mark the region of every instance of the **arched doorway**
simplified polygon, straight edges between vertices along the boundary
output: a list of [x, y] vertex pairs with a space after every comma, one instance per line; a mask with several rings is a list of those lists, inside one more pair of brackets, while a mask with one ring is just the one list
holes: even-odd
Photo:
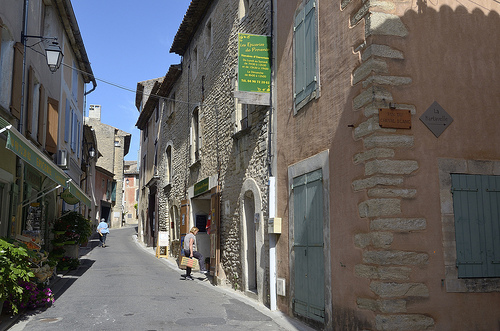
[[249, 178], [244, 181], [240, 195], [240, 219], [242, 246], [241, 250], [243, 273], [243, 282], [244, 292], [250, 296], [256, 296], [259, 301], [263, 303], [264, 297], [264, 277], [267, 261], [264, 243], [264, 232], [262, 203], [262, 199], [259, 187], [254, 179]]

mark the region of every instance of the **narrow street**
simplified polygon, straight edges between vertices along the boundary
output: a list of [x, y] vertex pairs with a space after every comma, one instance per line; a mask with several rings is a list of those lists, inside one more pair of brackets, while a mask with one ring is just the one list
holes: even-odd
[[71, 330], [184, 330], [188, 329], [205, 330], [308, 330], [308, 328], [278, 312], [272, 312], [267, 308], [229, 289], [214, 286], [199, 273], [195, 273], [199, 278], [194, 281], [186, 281], [181, 278], [182, 271], [170, 260], [156, 258], [151, 248], [145, 248], [135, 240], [135, 226], [110, 231], [105, 248], [96, 247], [98, 240], [92, 240], [87, 254], [81, 257], [81, 264], [78, 269], [68, 273], [54, 285], [56, 300], [52, 307], [45, 310], [29, 311], [8, 330], [16, 331]]

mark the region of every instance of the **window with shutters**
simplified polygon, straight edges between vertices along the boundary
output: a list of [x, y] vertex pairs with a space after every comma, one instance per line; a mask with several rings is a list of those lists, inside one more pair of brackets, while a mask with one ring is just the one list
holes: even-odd
[[193, 111], [192, 115], [191, 124], [191, 137], [190, 141], [191, 141], [190, 145], [191, 151], [191, 163], [193, 164], [199, 161], [200, 157], [201, 139], [200, 135], [199, 118], [199, 109], [198, 107]]
[[477, 293], [496, 292], [500, 291], [500, 231], [500, 177], [495, 169], [500, 169], [500, 161], [453, 159], [439, 158], [438, 162], [439, 176], [439, 194], [441, 206], [441, 219], [443, 256], [445, 277], [444, 282], [446, 291], [450, 293]]
[[500, 277], [500, 176], [477, 175], [467, 174], [451, 174], [455, 228], [456, 250], [457, 257], [456, 262], [459, 278], [473, 278]]
[[312, 99], [316, 98], [319, 84], [319, 75], [317, 63], [318, 46], [317, 35], [317, 0], [308, 0], [301, 8], [295, 17], [294, 28], [294, 43], [293, 47], [294, 51], [294, 100], [295, 112]]

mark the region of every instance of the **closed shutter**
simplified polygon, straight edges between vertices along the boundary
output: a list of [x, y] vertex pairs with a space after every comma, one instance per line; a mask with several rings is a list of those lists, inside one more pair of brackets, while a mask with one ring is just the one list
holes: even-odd
[[24, 52], [22, 43], [17, 42], [14, 46], [14, 57], [13, 72], [12, 85], [11, 104], [10, 108], [12, 115], [18, 119], [20, 119], [21, 108], [22, 92], [22, 84], [23, 56]]
[[294, 312], [305, 317], [324, 322], [325, 314], [324, 277], [324, 246], [323, 237], [324, 229], [323, 224], [324, 220], [323, 213], [323, 189], [322, 170], [320, 169], [294, 178], [293, 183], [293, 201], [294, 235], [293, 240], [294, 258]]
[[49, 97], [47, 105], [47, 120], [46, 141], [46, 145], [45, 147], [48, 152], [54, 154], [57, 152], [58, 130], [58, 125], [59, 121], [58, 116], [58, 101]]
[[295, 103], [296, 105], [302, 101], [316, 89], [316, 41], [316, 24], [315, 1], [311, 0], [304, 7], [300, 13], [296, 16], [294, 26], [295, 68]]
[[38, 125], [37, 135], [37, 139], [38, 143], [43, 144], [43, 136], [45, 121], [45, 90], [43, 85], [40, 85], [39, 104]]
[[459, 278], [471, 278], [500, 277], [500, 176], [495, 176], [460, 174], [451, 174], [455, 223], [455, 228], [458, 274]]

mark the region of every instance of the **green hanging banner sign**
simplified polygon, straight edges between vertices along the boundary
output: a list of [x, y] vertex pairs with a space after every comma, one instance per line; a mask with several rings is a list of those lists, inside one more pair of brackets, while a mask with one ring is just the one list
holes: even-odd
[[256, 35], [240, 33], [238, 35], [238, 91], [265, 93], [270, 93], [270, 88], [271, 70], [270, 66], [271, 44], [271, 37], [260, 35]]

